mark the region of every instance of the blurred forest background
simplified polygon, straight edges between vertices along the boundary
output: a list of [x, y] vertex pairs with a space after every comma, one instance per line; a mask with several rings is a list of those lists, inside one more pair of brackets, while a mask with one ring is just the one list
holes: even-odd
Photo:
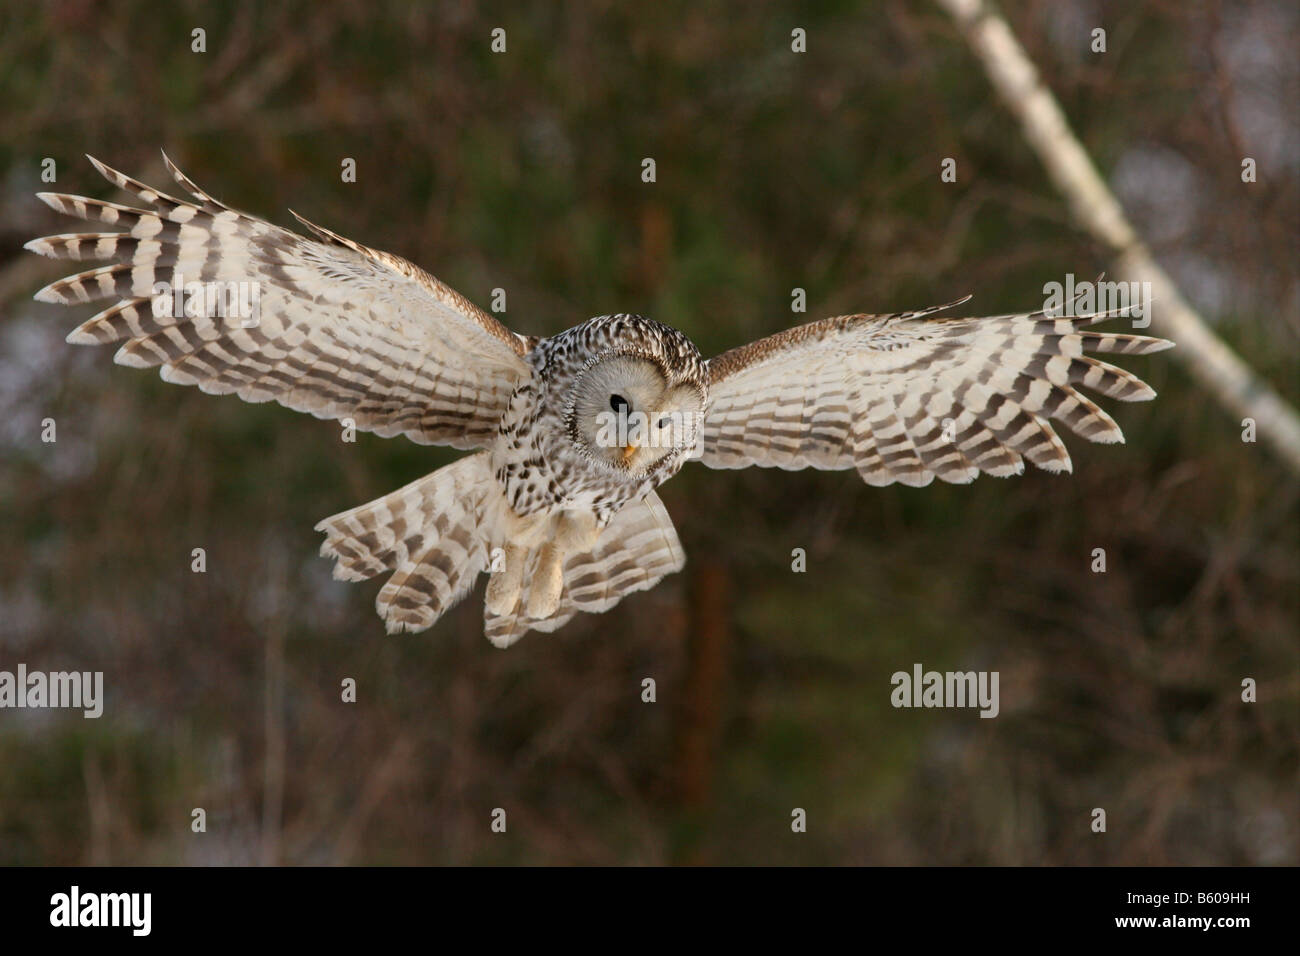
[[[150, 3], [4, 3], [0, 33], [0, 668], [104, 670], [107, 704], [99, 721], [64, 711], [0, 711], [0, 863], [1281, 864], [1300, 862], [1300, 506], [1296, 480], [1185, 374], [1175, 352], [1121, 361], [1161, 393], [1150, 405], [1103, 403], [1126, 431], [1126, 446], [1096, 446], [1066, 434], [1076, 473], [914, 489], [866, 487], [854, 473], [686, 470], [661, 490], [688, 552], [687, 570], [614, 609], [498, 652], [482, 638], [482, 588], [426, 634], [387, 638], [372, 606], [378, 583], [333, 583], [312, 524], [452, 461], [457, 453], [368, 436], [346, 446], [335, 423], [166, 384], [62, 338], [92, 312], [32, 303], [34, 290], [72, 270], [20, 251], [28, 238], [86, 228], [48, 212], [31, 194], [45, 188], [120, 200], [81, 155], [85, 152], [166, 189], [160, 146], [202, 187], [234, 206], [292, 227], [286, 207], [364, 243], [411, 258], [486, 308], [495, 286], [508, 291], [507, 325], [546, 335], [602, 312], [638, 311], [687, 331], [707, 354], [825, 315], [922, 307], [974, 292], [968, 315], [1039, 307], [1044, 283], [1106, 271], [1108, 254], [1081, 234], [950, 20], [930, 2], [661, 4]], [[1297, 279], [1300, 10], [1292, 3], [1002, 1], [1003, 10], [1154, 253], [1226, 340], [1291, 402], [1300, 401], [1300, 283]], [[890, 674], [919, 662], [927, 668], [1000, 671], [1002, 714], [890, 708]], [[1240, 702], [1242, 678], [1259, 681], [1259, 703]], [[791, 314], [792, 288], [807, 289], [808, 314]], [[1241, 157], [1257, 159], [1259, 182], [1241, 182]], [[942, 158], [957, 159], [958, 183], [940, 183]], [[342, 678], [357, 679], [358, 703], [340, 702]], [[1108, 52], [1090, 52], [1093, 27], [1107, 28]], [[57, 183], [39, 182], [42, 158], [56, 158]], [[1108, 833], [1090, 832], [1092, 808], [1106, 808]], [[357, 183], [340, 181], [341, 158], [356, 158]], [[656, 158], [658, 182], [641, 182], [641, 158]], [[39, 441], [43, 418], [57, 420], [57, 444]], [[191, 573], [192, 548], [206, 548], [208, 572]], [[489, 831], [495, 807], [508, 811], [508, 833]], [[206, 808], [207, 833], [191, 833], [192, 808]], [[793, 808], [807, 810], [808, 833], [791, 833]], [[1095, 547], [1107, 549], [1107, 573], [1089, 571]], [[807, 30], [807, 53], [791, 53], [793, 28]], [[490, 52], [494, 27], [506, 29], [507, 53]], [[791, 573], [795, 547], [807, 549], [808, 572]], [[644, 677], [657, 680], [657, 703], [641, 702]], [[206, 29], [207, 53], [190, 52], [196, 27]]]

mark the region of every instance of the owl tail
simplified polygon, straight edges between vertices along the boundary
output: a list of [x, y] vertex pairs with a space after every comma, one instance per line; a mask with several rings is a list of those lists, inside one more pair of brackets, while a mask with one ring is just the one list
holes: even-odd
[[486, 451], [459, 460], [381, 498], [322, 520], [315, 529], [326, 534], [320, 554], [336, 559], [334, 578], [350, 581], [366, 580], [388, 570], [394, 572], [376, 598], [376, 608], [389, 633], [424, 631], [466, 595], [488, 563], [488, 533], [484, 526], [485, 511], [489, 517], [499, 498]]
[[[424, 631], [468, 593], [480, 572], [491, 570], [511, 580], [508, 602], [490, 592], [485, 613], [485, 635], [497, 647], [509, 646], [529, 630], [554, 631], [580, 612], [599, 613], [613, 607], [627, 594], [650, 587], [685, 564], [680, 542], [662, 502], [653, 492], [620, 510], [589, 546], [569, 551], [562, 536], [548, 536], [552, 527], [543, 528], [539, 546], [516, 549], [504, 535], [512, 525], [500, 512], [506, 506], [491, 471], [488, 452], [461, 459], [384, 497], [320, 521], [315, 528], [326, 535], [320, 554], [335, 559], [334, 577], [356, 582], [393, 571], [376, 598], [376, 608], [390, 633]], [[491, 568], [492, 555], [509, 555], [510, 567]]]

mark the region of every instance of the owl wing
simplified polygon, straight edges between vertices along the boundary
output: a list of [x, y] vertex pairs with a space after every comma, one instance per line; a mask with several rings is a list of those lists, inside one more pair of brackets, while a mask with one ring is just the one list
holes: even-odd
[[937, 476], [947, 482], [968, 483], [982, 472], [999, 476], [1023, 473], [1023, 458], [1050, 472], [1070, 472], [1071, 457], [1047, 420], [1055, 419], [1091, 441], [1108, 443], [1124, 441], [1116, 422], [1079, 390], [1080, 385], [1123, 401], [1150, 400], [1156, 393], [1133, 374], [1083, 353], [1147, 354], [1173, 346], [1170, 341], [1138, 335], [1088, 331], [1084, 327], [1118, 313], [1058, 318], [1041, 312], [978, 318], [927, 319], [932, 314], [962, 303], [965, 299], [944, 306], [890, 315], [837, 317], [800, 326], [719, 355], [708, 362], [710, 405], [701, 433], [703, 463], [715, 468], [738, 468], [753, 465], [785, 468], [856, 469], [868, 484], [926, 486]]
[[[90, 158], [105, 179], [140, 198], [143, 209], [71, 195], [42, 193], [38, 197], [57, 211], [126, 231], [52, 236], [28, 242], [25, 248], [55, 258], [114, 262], [50, 284], [35, 294], [39, 301], [69, 304], [114, 299], [114, 303], [71, 332], [67, 341], [77, 344], [122, 342], [114, 361], [133, 367], [161, 366], [161, 378], [216, 394], [234, 393], [249, 402], [273, 401], [320, 418], [351, 419], [358, 428], [386, 436], [402, 434], [417, 442], [466, 448], [485, 447], [492, 438], [516, 384], [530, 373], [524, 359], [530, 343], [407, 260], [360, 245], [297, 217], [317, 238], [313, 240], [223, 205], [194, 185], [164, 155], [169, 171], [195, 201], [173, 199]], [[205, 300], [181, 298], [190, 314], [175, 315], [172, 296], [155, 296], [155, 282], [177, 289], [196, 281], [219, 293]]]

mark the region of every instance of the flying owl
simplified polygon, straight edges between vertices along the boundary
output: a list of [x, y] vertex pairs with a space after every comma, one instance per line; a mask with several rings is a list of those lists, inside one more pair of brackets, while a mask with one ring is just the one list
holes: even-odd
[[[971, 482], [978, 474], [1020, 475], [1025, 459], [1048, 472], [1069, 472], [1071, 461], [1049, 418], [1094, 442], [1121, 442], [1121, 429], [1079, 386], [1125, 401], [1150, 400], [1155, 392], [1135, 375], [1084, 353], [1147, 354], [1172, 346], [1162, 339], [1084, 329], [1105, 316], [1057, 317], [1042, 312], [979, 318], [928, 318], [952, 305], [888, 315], [848, 315], [805, 324], [705, 360], [684, 333], [637, 314], [600, 315], [549, 338], [519, 335], [429, 274], [402, 258], [361, 245], [294, 215], [316, 238], [309, 238], [225, 206], [198, 188], [164, 155], [168, 170], [193, 201], [174, 198], [90, 159], [106, 180], [137, 197], [143, 209], [73, 195], [42, 193], [38, 197], [59, 212], [123, 231], [59, 235], [30, 241], [25, 248], [55, 258], [112, 262], [47, 285], [35, 299], [70, 305], [107, 299], [110, 305], [68, 334], [71, 344], [121, 343], [114, 361], [132, 367], [159, 367], [163, 380], [340, 420], [380, 435], [477, 451], [375, 501], [327, 518], [317, 525], [336, 578], [355, 582], [389, 572], [375, 605], [389, 632], [426, 630], [486, 573], [485, 634], [496, 646], [508, 646], [529, 630], [554, 631], [580, 611], [600, 613], [684, 566], [683, 548], [655, 489], [694, 457], [713, 468], [854, 469], [870, 485]], [[231, 307], [241, 283], [256, 293], [253, 313]]]

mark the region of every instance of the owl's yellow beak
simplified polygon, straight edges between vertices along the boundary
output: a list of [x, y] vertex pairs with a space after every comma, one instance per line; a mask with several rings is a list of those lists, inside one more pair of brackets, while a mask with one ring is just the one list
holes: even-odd
[[620, 454], [621, 462], [625, 464], [629, 463], [631, 459], [640, 447], [634, 443], [629, 443], [628, 445], [622, 448]]

